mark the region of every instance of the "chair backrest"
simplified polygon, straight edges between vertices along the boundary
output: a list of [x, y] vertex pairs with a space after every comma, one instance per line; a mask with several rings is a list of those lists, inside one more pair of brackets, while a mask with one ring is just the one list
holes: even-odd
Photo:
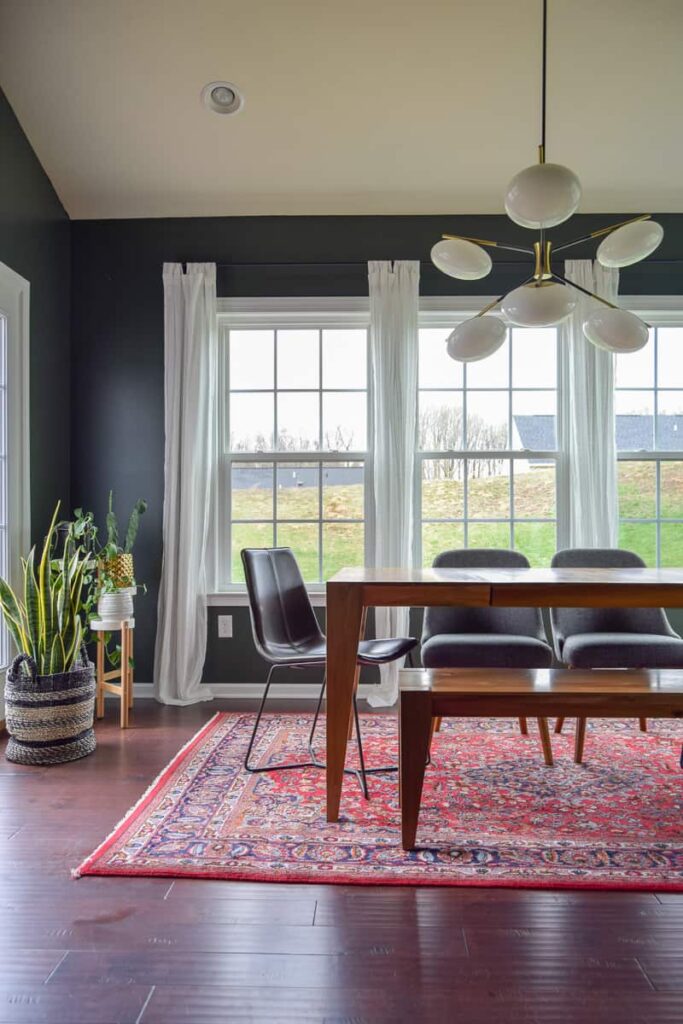
[[[568, 636], [587, 633], [637, 633], [676, 636], [663, 610], [658, 608], [551, 608], [551, 620], [557, 654]], [[630, 550], [602, 548], [575, 548], [558, 551], [551, 560], [551, 568], [644, 568], [645, 563], [640, 556]]]
[[241, 554], [245, 574], [254, 642], [261, 655], [269, 661], [276, 661], [291, 655], [299, 646], [324, 638], [311, 605], [295, 556], [290, 548], [271, 548], [267, 549], [242, 549]]
[[[423, 644], [432, 636], [442, 634], [498, 634], [528, 636], [546, 641], [541, 614], [537, 608], [475, 608], [459, 607], [432, 607], [425, 609], [422, 639]], [[434, 559], [433, 567], [462, 569], [513, 568], [529, 568], [529, 562], [523, 554], [512, 550], [483, 548], [479, 549], [456, 549], [443, 552]]]

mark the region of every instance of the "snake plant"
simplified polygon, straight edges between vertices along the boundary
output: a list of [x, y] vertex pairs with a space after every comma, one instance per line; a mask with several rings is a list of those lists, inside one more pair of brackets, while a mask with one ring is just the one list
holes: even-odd
[[35, 545], [26, 559], [22, 559], [23, 593], [19, 597], [6, 580], [0, 578], [0, 609], [19, 652], [29, 654], [35, 662], [39, 676], [70, 672], [79, 657], [83, 633], [81, 614], [83, 587], [89, 556], [85, 550], [75, 544], [72, 536], [67, 534], [62, 555], [57, 559], [51, 558], [56, 538], [55, 530], [59, 508], [58, 503], [38, 561]]

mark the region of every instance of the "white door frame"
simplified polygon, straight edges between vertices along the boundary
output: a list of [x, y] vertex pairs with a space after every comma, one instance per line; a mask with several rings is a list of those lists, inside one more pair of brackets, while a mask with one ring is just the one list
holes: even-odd
[[[6, 412], [7, 502], [7, 527], [9, 579], [14, 588], [18, 587], [21, 577], [21, 556], [27, 553], [30, 541], [30, 432], [29, 409], [29, 327], [30, 283], [0, 261], [0, 313], [6, 321], [7, 354], [6, 359], [7, 408]], [[4, 685], [4, 672], [1, 679]]]

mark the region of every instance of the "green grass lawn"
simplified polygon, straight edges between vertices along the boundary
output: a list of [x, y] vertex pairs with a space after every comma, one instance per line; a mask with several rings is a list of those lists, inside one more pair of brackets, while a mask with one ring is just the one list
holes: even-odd
[[[547, 566], [556, 548], [555, 529], [555, 477], [553, 467], [515, 473], [514, 490], [515, 523], [513, 544], [536, 566]], [[322, 569], [324, 580], [344, 565], [363, 565], [363, 522], [345, 523], [334, 520], [361, 519], [363, 510], [363, 489], [361, 485], [323, 486]], [[293, 547], [307, 582], [319, 580], [320, 558], [318, 523], [282, 522], [318, 517], [318, 491], [316, 487], [283, 488], [277, 493], [278, 544]], [[452, 518], [452, 522], [422, 522], [422, 563], [429, 566], [437, 552], [464, 544], [463, 512], [463, 485], [461, 481], [423, 481], [423, 520]], [[509, 523], [472, 522], [472, 518], [507, 519], [510, 511], [510, 485], [506, 475], [468, 481], [469, 547], [509, 547], [511, 542]], [[619, 469], [620, 512], [623, 518], [642, 519], [656, 515], [656, 470], [653, 463], [621, 463]], [[670, 518], [683, 518], [683, 463], [662, 463], [660, 485], [660, 515]], [[242, 547], [272, 545], [274, 540], [272, 523], [236, 523], [232, 530], [233, 582], [243, 581], [239, 552]], [[656, 563], [656, 525], [644, 522], [626, 522], [621, 527], [620, 544], [638, 552], [650, 566]], [[233, 491], [233, 519], [265, 518], [272, 515], [272, 492], [255, 488]], [[662, 565], [683, 567], [683, 523], [661, 523]], [[547, 522], [524, 522], [530, 519], [551, 519]]]

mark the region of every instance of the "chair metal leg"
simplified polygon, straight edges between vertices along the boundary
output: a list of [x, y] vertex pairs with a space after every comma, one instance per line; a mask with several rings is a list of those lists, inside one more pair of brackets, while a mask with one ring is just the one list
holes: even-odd
[[369, 800], [369, 794], [362, 741], [357, 701], [354, 694], [353, 707], [353, 712], [355, 723], [357, 739], [360, 769], [359, 775], [359, 779], [365, 800]]
[[[398, 765], [370, 768], [366, 767], [365, 763], [357, 702], [357, 698], [354, 693], [352, 709], [352, 719], [355, 723], [360, 767], [359, 769], [351, 768], [344, 768], [344, 774], [355, 775], [358, 780], [365, 799], [369, 799], [369, 789], [367, 781], [367, 775], [386, 773], [398, 771]], [[309, 736], [308, 749], [314, 766], [325, 769], [326, 765], [318, 759], [313, 744], [314, 737], [326, 688], [326, 677], [325, 675]]]
[[244, 766], [247, 771], [251, 773], [261, 773], [309, 767], [321, 767], [314, 760], [308, 761], [262, 766], [253, 766], [249, 764], [249, 759], [255, 742], [258, 729], [263, 713], [272, 681], [272, 677], [276, 669], [282, 667], [284, 667], [276, 664], [271, 666], [267, 679], [264, 691], [254, 727], [251, 735], [244, 762]]

